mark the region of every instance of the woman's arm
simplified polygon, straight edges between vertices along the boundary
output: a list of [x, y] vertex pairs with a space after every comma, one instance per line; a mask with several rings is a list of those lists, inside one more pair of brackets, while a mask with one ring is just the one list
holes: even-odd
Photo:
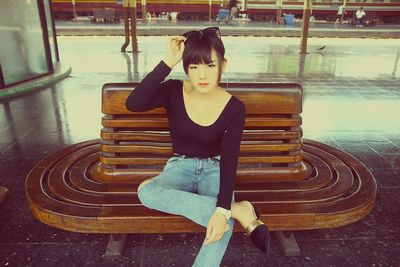
[[224, 135], [221, 153], [220, 172], [220, 186], [219, 193], [217, 197], [217, 202], [216, 206], [219, 207], [230, 210], [231, 208], [231, 204], [236, 178], [237, 167], [239, 150], [240, 150], [240, 146], [245, 119], [245, 108], [244, 104], [240, 101], [240, 106], [231, 120]]
[[[234, 186], [235, 184], [237, 167], [238, 155], [240, 148], [241, 139], [244, 126], [245, 114], [245, 106], [241, 101], [239, 108], [232, 118], [228, 125], [227, 129], [224, 135], [221, 154], [220, 173], [220, 189], [217, 198], [217, 203], [215, 206], [230, 210]], [[203, 244], [209, 244], [221, 239], [226, 229], [226, 225], [225, 216], [218, 212], [214, 212], [207, 225], [206, 238]]]
[[132, 92], [127, 99], [125, 104], [128, 110], [135, 111], [137, 112], [150, 110], [161, 106], [165, 106], [168, 104], [168, 100], [166, 92], [170, 83], [163, 81], [169, 74], [174, 66], [178, 64], [181, 61], [184, 49], [184, 42], [185, 38], [182, 36], [173, 36], [168, 39], [165, 59], [158, 64], [142, 81]]
[[171, 69], [165, 62], [161, 61], [142, 81], [131, 93], [128, 97], [125, 104], [128, 110], [136, 112], [140, 112], [150, 110], [162, 106], [166, 106], [168, 101], [166, 91], [169, 84], [168, 81], [163, 82], [166, 77], [168, 76], [171, 71]]

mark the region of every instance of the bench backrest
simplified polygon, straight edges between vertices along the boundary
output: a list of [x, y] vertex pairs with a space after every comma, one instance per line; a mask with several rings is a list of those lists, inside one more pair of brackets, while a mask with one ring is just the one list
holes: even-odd
[[[278, 173], [287, 175], [283, 179], [302, 179], [306, 175], [302, 173], [305, 169], [302, 159], [302, 132], [301, 128], [302, 94], [301, 86], [297, 84], [253, 83], [230, 83], [228, 91], [245, 103], [246, 107], [246, 113], [245, 128], [240, 149], [239, 168], [250, 173], [254, 164], [262, 168], [256, 168], [266, 174]], [[169, 136], [167, 116], [164, 107], [145, 112], [131, 112], [124, 107], [126, 99], [137, 83], [116, 83], [103, 85], [102, 106], [102, 112], [105, 114], [102, 119], [103, 128], [101, 132], [100, 162], [95, 171], [94, 176], [99, 180], [113, 182], [140, 181], [155, 174], [172, 154], [172, 149]], [[280, 179], [283, 175], [274, 175]], [[248, 174], [246, 179], [252, 180]]]

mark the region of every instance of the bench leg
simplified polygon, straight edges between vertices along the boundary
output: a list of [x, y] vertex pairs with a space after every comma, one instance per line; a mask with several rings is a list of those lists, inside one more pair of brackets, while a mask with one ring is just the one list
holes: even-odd
[[124, 248], [127, 235], [128, 234], [111, 234], [110, 237], [104, 256], [106, 258], [119, 258], [122, 256], [122, 252]]
[[296, 240], [292, 231], [277, 231], [277, 236], [280, 243], [284, 251], [285, 256], [297, 256], [301, 254], [301, 251]]
[[0, 185], [0, 203], [3, 202], [9, 193], [8, 189], [4, 187], [1, 187]]

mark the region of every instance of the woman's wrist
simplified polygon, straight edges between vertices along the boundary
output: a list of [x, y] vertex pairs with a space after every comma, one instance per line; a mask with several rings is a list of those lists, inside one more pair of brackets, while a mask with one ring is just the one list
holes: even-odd
[[228, 221], [225, 216], [225, 215], [222, 214], [217, 212], [213, 212], [215, 213], [213, 215], [217, 218], [224, 220], [225, 222]]
[[163, 61], [166, 65], [172, 69], [173, 69], [173, 68], [176, 64], [175, 62], [167, 58], [163, 59]]
[[225, 217], [226, 220], [229, 220], [231, 218], [232, 214], [231, 210], [228, 210], [221, 207], [216, 207], [215, 211], [214, 212], [218, 214], [220, 214]]

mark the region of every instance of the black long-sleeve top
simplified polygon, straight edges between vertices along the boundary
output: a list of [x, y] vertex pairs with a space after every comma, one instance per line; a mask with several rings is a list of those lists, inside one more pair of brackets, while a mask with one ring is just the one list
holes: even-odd
[[169, 127], [173, 149], [174, 153], [185, 155], [191, 157], [213, 157], [217, 155], [221, 155], [220, 164], [220, 187], [216, 206], [227, 209], [231, 209], [231, 203], [236, 176], [238, 157], [245, 117], [245, 107], [243, 103], [235, 97], [232, 96], [216, 121], [212, 124], [208, 126], [202, 126], [192, 121], [188, 115], [185, 108], [183, 96], [183, 82], [179, 80], [170, 80], [164, 81], [171, 71], [170, 67], [161, 61], [142, 81], [131, 93], [126, 101], [126, 106], [130, 111], [141, 112], [153, 109], [162, 106], [166, 108], [169, 122]]

